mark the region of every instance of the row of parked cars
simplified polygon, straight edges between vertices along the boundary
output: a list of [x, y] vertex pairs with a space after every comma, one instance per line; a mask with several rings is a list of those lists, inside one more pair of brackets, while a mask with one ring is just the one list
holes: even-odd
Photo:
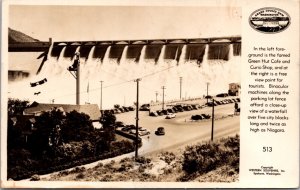
[[[214, 106], [216, 106], [226, 104], [240, 102], [240, 98], [233, 98], [231, 99], [227, 98], [229, 99], [219, 100], [215, 100], [214, 102]], [[206, 104], [206, 105], [211, 107], [213, 106], [213, 102], [211, 101], [207, 103]]]
[[131, 106], [125, 107], [127, 106], [123, 106], [123, 107], [116, 108], [108, 110], [105, 110], [102, 112], [106, 113], [117, 114], [127, 112], [136, 110], [135, 109], [135, 108]]
[[[175, 105], [170, 108], [163, 110], [158, 110], [150, 113], [149, 115], [154, 117], [161, 116], [165, 115], [169, 117], [165, 119], [168, 119], [172, 118], [176, 116], [175, 112], [176, 113], [181, 112], [195, 110], [203, 108], [205, 106], [201, 106], [198, 104], [185, 105], [177, 104], [179, 105]], [[175, 113], [175, 116], [174, 115]]]

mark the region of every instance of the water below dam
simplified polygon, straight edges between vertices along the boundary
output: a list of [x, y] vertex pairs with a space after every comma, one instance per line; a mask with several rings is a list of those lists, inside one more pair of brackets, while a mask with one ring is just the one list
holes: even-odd
[[[112, 46], [103, 46], [99, 47], [93, 46], [88, 47], [74, 46], [70, 47], [64, 46], [51, 46], [48, 52], [47, 59], [42, 66], [37, 74], [37, 69], [40, 65], [32, 66], [32, 70], [29, 77], [18, 80], [12, 81], [8, 83], [8, 97], [23, 99], [45, 103], [55, 103], [76, 104], [76, 81], [67, 69], [73, 62], [75, 51], [80, 52], [80, 65], [81, 74], [80, 103], [100, 104], [101, 85], [100, 81], [103, 81], [102, 95], [102, 105], [103, 109], [112, 108], [114, 104], [129, 106], [133, 105], [136, 100], [136, 84], [135, 79], [141, 78], [139, 85], [139, 98], [141, 103], [146, 103], [158, 101], [162, 101], [162, 86], [165, 86], [165, 101], [179, 99], [180, 95], [180, 77], [182, 77], [182, 98], [201, 97], [206, 94], [207, 88], [207, 83], [209, 83], [208, 93], [212, 95], [219, 93], [227, 92], [229, 83], [235, 82], [240, 83], [240, 70], [241, 64], [240, 50], [237, 50], [233, 44], [223, 45], [180, 45], [142, 45], [130, 46], [126, 45]], [[22, 58], [14, 59], [10, 57], [23, 56], [24, 52], [20, 53], [9, 53], [9, 69], [13, 66], [19, 65], [17, 69], [22, 69]], [[26, 54], [27, 63], [31, 56], [32, 62], [37, 62], [37, 54], [30, 52]], [[41, 85], [34, 87], [30, 87], [30, 82], [39, 81], [46, 78], [47, 82]], [[37, 96], [34, 94], [40, 92]]]

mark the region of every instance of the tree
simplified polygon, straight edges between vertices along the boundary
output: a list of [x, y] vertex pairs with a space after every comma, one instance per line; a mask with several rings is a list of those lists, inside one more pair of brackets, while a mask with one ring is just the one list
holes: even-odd
[[116, 118], [114, 114], [108, 113], [104, 113], [100, 119], [100, 123], [102, 124], [103, 128], [102, 135], [100, 136], [102, 137], [97, 139], [97, 143], [98, 149], [105, 150], [110, 150], [111, 141], [114, 141], [115, 139], [115, 126]]
[[9, 116], [16, 115], [22, 115], [25, 108], [27, 108], [29, 105], [29, 101], [25, 100], [13, 99], [9, 98], [8, 101], [8, 106], [7, 111], [8, 109], [8, 114]]
[[55, 150], [55, 149], [58, 145], [62, 143], [61, 133], [60, 131], [63, 126], [63, 123], [65, 119], [65, 116], [63, 112], [58, 109], [54, 109], [51, 111], [42, 113], [38, 118], [37, 116], [35, 125], [36, 131], [33, 132], [32, 136], [31, 147], [34, 153], [40, 154], [43, 151], [51, 149]]
[[13, 122], [10, 116], [8, 116], [7, 131], [7, 144], [8, 150], [12, 149], [13, 148], [21, 147], [24, 143], [22, 143], [20, 139], [21, 139], [21, 132], [19, 128], [19, 127], [14, 126]]
[[75, 141], [79, 141], [86, 140], [90, 139], [90, 133], [92, 133], [94, 129], [92, 122], [87, 114], [76, 112], [78, 111], [73, 110], [72, 112], [66, 114], [66, 118], [65, 121], [64, 126], [62, 129], [62, 134], [64, 142]]
[[110, 113], [104, 113], [100, 119], [100, 123], [102, 124], [103, 128], [113, 128], [115, 124], [116, 120], [116, 116], [114, 114]]

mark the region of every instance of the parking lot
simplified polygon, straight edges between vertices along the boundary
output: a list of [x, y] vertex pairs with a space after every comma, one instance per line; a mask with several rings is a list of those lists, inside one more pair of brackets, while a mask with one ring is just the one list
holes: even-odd
[[[163, 150], [167, 150], [185, 145], [193, 144], [193, 143], [205, 140], [209, 140], [211, 135], [211, 127], [212, 119], [206, 119], [195, 121], [190, 120], [192, 115], [201, 114], [212, 114], [212, 107], [203, 107], [205, 108], [194, 110], [181, 112], [177, 112], [175, 118], [165, 119], [166, 115], [154, 117], [149, 116], [149, 111], [139, 111], [139, 126], [147, 129], [150, 131], [150, 135], [142, 136], [143, 142], [143, 146], [139, 149], [140, 153], [144, 154]], [[215, 106], [214, 135], [220, 137], [226, 137], [230, 135], [239, 133], [240, 125], [239, 116], [234, 116], [234, 103], [229, 103], [227, 104]], [[128, 112], [116, 115], [117, 117], [117, 121], [121, 121], [127, 125], [135, 125], [136, 121], [135, 122], [136, 113], [135, 112]], [[158, 127], [164, 127], [165, 131], [165, 135], [160, 136], [154, 135]], [[203, 99], [192, 103], [204, 104], [207, 101]], [[151, 107], [151, 110], [162, 109], [159, 105]], [[220, 100], [227, 98], [218, 98]]]

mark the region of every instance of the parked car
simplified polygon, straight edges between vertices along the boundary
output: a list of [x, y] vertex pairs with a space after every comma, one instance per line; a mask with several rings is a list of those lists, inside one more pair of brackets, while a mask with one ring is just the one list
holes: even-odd
[[191, 118], [193, 120], [202, 120], [204, 118], [200, 115], [192, 115]]
[[183, 109], [186, 111], [190, 111], [191, 110], [190, 106], [183, 106]]
[[158, 114], [156, 115], [160, 116], [164, 115], [162, 111], [159, 110], [155, 112]]
[[150, 114], [150, 116], [157, 117], [159, 115], [155, 112], [150, 112], [149, 116]]
[[130, 125], [125, 125], [130, 129], [136, 129], [136, 126], [132, 124]]
[[228, 99], [229, 104], [230, 103], [234, 103], [234, 101], [230, 99]]
[[185, 110], [181, 107], [176, 108], [178, 109], [178, 112], [183, 112]]
[[214, 105], [215, 106], [219, 105], [215, 102], [213, 103], [214, 102], [210, 102], [206, 103], [207, 106], [212, 107]]
[[229, 96], [228, 93], [219, 93], [221, 94], [217, 94], [216, 97], [228, 97]]
[[219, 105], [223, 104], [219, 101], [214, 101]]
[[156, 131], [155, 132], [156, 135], [165, 135], [165, 131], [164, 127], [158, 127]]
[[169, 119], [177, 117], [176, 116], [176, 114], [172, 113], [168, 113], [165, 119]]
[[201, 114], [202, 117], [206, 119], [210, 119], [212, 117], [208, 114]]
[[120, 128], [125, 126], [123, 122], [119, 121], [116, 121], [115, 124], [116, 127], [120, 127]]
[[171, 110], [170, 108], [166, 110], [170, 113], [174, 113], [172, 109]]
[[169, 114], [168, 113], [168, 112], [169, 111], [165, 110], [160, 111], [165, 115]]
[[[144, 128], [139, 128], [138, 133], [139, 136], [149, 135], [150, 133], [150, 131]], [[134, 134], [135, 136], [136, 132], [136, 129], [132, 129], [128, 132], [131, 134]]]
[[122, 113], [124, 113], [125, 112], [123, 108], [122, 109], [121, 107], [117, 109]]
[[197, 105], [197, 108], [200, 109], [204, 108], [206, 106], [204, 105]]
[[134, 111], [135, 109], [131, 106], [128, 107], [129, 111]]
[[191, 106], [193, 110], [197, 110], [198, 108], [196, 104], [192, 105]]
[[123, 107], [124, 112], [129, 112], [129, 111], [128, 107], [123, 106], [122, 109]]
[[131, 128], [127, 126], [124, 127], [123, 128], [122, 126], [121, 131], [128, 132]]
[[173, 111], [173, 113], [177, 113], [178, 111], [178, 107], [177, 109], [174, 105], [172, 109]]
[[139, 110], [142, 111], [149, 111], [150, 109], [150, 104], [143, 104], [140, 108]]
[[139, 133], [140, 136], [149, 135], [150, 133], [150, 131], [148, 129], [144, 128], [140, 128], [138, 133]]
[[130, 129], [129, 132], [131, 134], [136, 134], [136, 129]]
[[112, 109], [111, 111], [115, 114], [120, 114], [122, 112], [118, 109]]
[[139, 132], [139, 136], [149, 135], [150, 133], [150, 131], [139, 131], [138, 134]]

